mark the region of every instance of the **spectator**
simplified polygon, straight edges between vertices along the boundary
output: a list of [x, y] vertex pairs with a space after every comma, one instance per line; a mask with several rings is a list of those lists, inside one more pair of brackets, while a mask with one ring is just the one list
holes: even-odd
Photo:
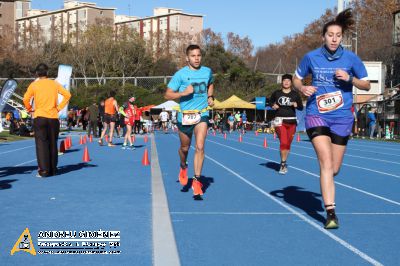
[[374, 137], [376, 125], [376, 108], [371, 108], [368, 113], [369, 127], [369, 133], [370, 139], [373, 139]]
[[[57, 143], [60, 127], [58, 112], [64, 108], [68, 102], [71, 96], [69, 92], [61, 86], [58, 82], [48, 79], [48, 66], [44, 64], [39, 64], [36, 68], [36, 72], [38, 79], [30, 84], [27, 91], [24, 96], [24, 103], [26, 108], [29, 112], [33, 111], [30, 102], [33, 97], [35, 102], [34, 119], [34, 130], [37, 160], [39, 168], [37, 176], [40, 177], [46, 177], [55, 175], [57, 171], [58, 155], [58, 150]], [[57, 105], [58, 94], [62, 94], [63, 98], [61, 104]]]
[[97, 138], [98, 137], [97, 130], [97, 124], [99, 113], [99, 108], [97, 104], [95, 103], [93, 103], [88, 109], [88, 124], [89, 122], [88, 129], [88, 133], [89, 137], [92, 133], [93, 135], [93, 136]]
[[159, 118], [162, 124], [162, 128], [164, 132], [165, 133], [166, 133], [168, 129], [167, 126], [168, 121], [169, 117], [168, 111], [167, 113], [165, 109], [166, 108], [163, 108], [161, 114], [160, 112]]

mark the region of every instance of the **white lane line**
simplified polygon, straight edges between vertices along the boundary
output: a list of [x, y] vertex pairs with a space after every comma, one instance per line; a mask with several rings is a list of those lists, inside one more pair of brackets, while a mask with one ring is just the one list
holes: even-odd
[[[371, 153], [384, 155], [388, 155], [393, 156], [400, 157], [400, 155], [396, 153], [395, 154], [391, 153], [377, 152], [378, 146], [377, 149], [361, 149], [351, 148], [351, 145], [348, 145], [346, 149], [348, 150], [352, 150], [366, 152]], [[273, 140], [273, 143], [279, 144], [277, 140]], [[311, 147], [304, 147], [302, 148], [309, 149], [314, 149]], [[292, 146], [296, 145], [297, 147], [301, 147], [300, 145], [292, 144]], [[250, 137], [248, 138], [255, 139], [254, 137]], [[309, 141], [310, 145], [312, 145], [311, 142], [310, 143]], [[307, 145], [307, 143], [303, 143], [306, 145]], [[397, 151], [397, 149], [393, 149], [396, 151]]]
[[383, 264], [369, 256], [365, 253], [361, 251], [344, 240], [325, 229], [304, 215], [292, 208], [286, 204], [278, 200], [265, 191], [234, 171], [207, 155], [204, 156], [227, 171], [234, 175], [239, 179], [262, 194], [281, 206], [298, 217], [302, 220], [310, 225], [319, 231], [332, 239], [341, 245], [360, 257], [373, 265], [383, 265]]
[[[372, 143], [366, 143], [369, 147], [374, 146], [376, 146], [376, 148], [388, 150], [398, 151], [400, 149], [400, 145], [397, 144], [398, 148], [393, 148], [393, 146], [397, 145], [394, 143], [392, 143], [392, 147], [390, 148], [385, 145], [383, 145], [376, 143], [370, 142]], [[349, 142], [349, 144], [350, 146], [363, 147], [365, 148], [365, 145], [356, 144], [351, 142]], [[378, 144], [376, 145], [373, 144]]]
[[[380, 174], [394, 177], [400, 179], [400, 176], [398, 175], [393, 174], [381, 171], [376, 170], [369, 168], [358, 166], [346, 163], [342, 163], [343, 166], [345, 166], [360, 169], [367, 171], [374, 172]], [[317, 158], [312, 156], [305, 155], [294, 152], [290, 152], [290, 154], [312, 159], [317, 160]], [[243, 143], [254, 146], [261, 147], [261, 145], [255, 144], [250, 142], [242, 141], [242, 143]], [[273, 150], [279, 151], [279, 149], [268, 147]]]
[[20, 165], [28, 164], [28, 163], [36, 161], [38, 159], [34, 159], [29, 161], [27, 161], [13, 166], [15, 167], [22, 166]]
[[[378, 195], [362, 190], [345, 184], [337, 181], [334, 181], [334, 183], [340, 186], [342, 186], [362, 193], [382, 200], [396, 205], [400, 206], [400, 202], [394, 201]], [[273, 162], [279, 164], [280, 164], [280, 162], [268, 159], [264, 157], [258, 156], [239, 149], [233, 148], [233, 147], [210, 140], [206, 140], [208, 141], [216, 144], [230, 149], [235, 150], [244, 154], [263, 160]], [[290, 165], [291, 166], [289, 167], [307, 174], [315, 177], [319, 179], [321, 177], [318, 175], [294, 166]]]
[[[170, 212], [170, 214], [175, 215], [251, 215], [256, 215], [254, 216], [261, 215], [295, 215], [294, 213], [288, 212]], [[337, 212], [338, 215], [358, 215], [377, 216], [381, 216], [386, 215], [393, 216], [400, 215], [400, 213], [394, 212], [396, 213], [374, 213], [354, 212]], [[298, 212], [304, 215], [307, 215], [307, 213], [303, 212]]]
[[30, 145], [32, 146], [28, 146], [21, 148], [16, 149], [3, 152], [0, 152], [0, 155], [3, 154], [9, 153], [25, 149], [30, 148], [36, 146], [34, 145]]
[[[376, 161], [400, 165], [400, 162], [391, 161], [387, 160], [379, 159], [371, 157], [358, 156], [356, 155], [349, 154], [349, 152], [346, 152], [345, 155], [345, 157], [352, 157], [359, 158], [363, 159]], [[314, 148], [310, 147], [306, 147], [301, 145], [293, 144], [292, 142], [291, 146], [294, 147], [296, 147], [304, 149], [306, 149], [314, 151]], [[246, 137], [253, 140], [256, 140], [256, 138], [252, 137]], [[274, 144], [279, 144], [275, 141], [271, 143], [273, 143]], [[346, 149], [348, 150], [348, 146]]]

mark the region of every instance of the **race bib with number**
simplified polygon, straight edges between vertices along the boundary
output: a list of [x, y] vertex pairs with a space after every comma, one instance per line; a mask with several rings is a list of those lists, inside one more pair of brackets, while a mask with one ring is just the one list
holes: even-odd
[[337, 92], [328, 93], [317, 96], [316, 98], [318, 109], [320, 113], [325, 113], [330, 112], [336, 110], [340, 108], [344, 105], [343, 97], [341, 91], [335, 91]]
[[182, 125], [194, 125], [200, 122], [201, 118], [201, 113], [197, 111], [183, 111], [182, 116]]
[[275, 117], [275, 120], [274, 118], [272, 125], [274, 126], [272, 127], [277, 127], [281, 126], [283, 122], [283, 118], [281, 117]]

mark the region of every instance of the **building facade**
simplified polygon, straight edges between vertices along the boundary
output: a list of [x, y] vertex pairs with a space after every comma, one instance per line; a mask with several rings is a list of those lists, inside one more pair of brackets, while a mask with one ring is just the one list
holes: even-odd
[[40, 10], [30, 10], [25, 17], [19, 18], [15, 20], [16, 28], [16, 41], [21, 46], [26, 46], [33, 43], [33, 45], [37, 42], [48, 42], [52, 40], [56, 40], [64, 43], [69, 42], [75, 44], [79, 43], [80, 34], [87, 29], [87, 27], [96, 23], [100, 20], [107, 21], [112, 24], [114, 23], [115, 12], [115, 8], [107, 8], [97, 7], [95, 3], [72, 1], [64, 1], [64, 8], [59, 10], [52, 11]]
[[171, 43], [170, 39], [171, 35], [176, 33], [185, 34], [192, 37], [192, 42], [196, 42], [195, 38], [203, 29], [203, 15], [185, 13], [180, 9], [176, 9], [160, 7], [154, 9], [153, 16], [142, 18], [138, 18], [128, 19], [130, 18], [120, 19], [114, 23], [117, 36], [121, 31], [124, 28], [132, 29], [139, 34], [141, 38], [152, 44], [154, 50], [160, 50], [162, 45], [167, 46], [166, 49], [169, 50], [169, 46], [178, 45]]
[[8, 28], [14, 31], [15, 29], [15, 23], [16, 19], [23, 18], [21, 17], [27, 16], [28, 11], [31, 9], [31, 1], [29, 0], [23, 0], [19, 1], [0, 1], [0, 33], [4, 30]]

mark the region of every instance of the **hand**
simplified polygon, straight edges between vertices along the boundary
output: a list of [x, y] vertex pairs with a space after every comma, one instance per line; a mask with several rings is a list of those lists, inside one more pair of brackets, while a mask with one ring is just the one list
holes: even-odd
[[297, 108], [297, 103], [296, 102], [292, 102], [292, 106], [295, 108]]
[[191, 85], [190, 85], [182, 92], [181, 93], [181, 98], [182, 96], [186, 96], [192, 94], [193, 94], [194, 90], [193, 86]]
[[348, 82], [350, 79], [350, 75], [345, 71], [341, 69], [337, 69], [335, 73], [335, 77], [339, 80], [342, 80]]
[[304, 95], [308, 97], [315, 93], [317, 90], [317, 88], [313, 86], [302, 86], [300, 89], [300, 90]]
[[208, 97], [208, 105], [211, 107], [215, 106], [214, 105], [214, 101], [212, 97]]
[[272, 106], [273, 109], [275, 110], [279, 109], [279, 107], [275, 102]]

